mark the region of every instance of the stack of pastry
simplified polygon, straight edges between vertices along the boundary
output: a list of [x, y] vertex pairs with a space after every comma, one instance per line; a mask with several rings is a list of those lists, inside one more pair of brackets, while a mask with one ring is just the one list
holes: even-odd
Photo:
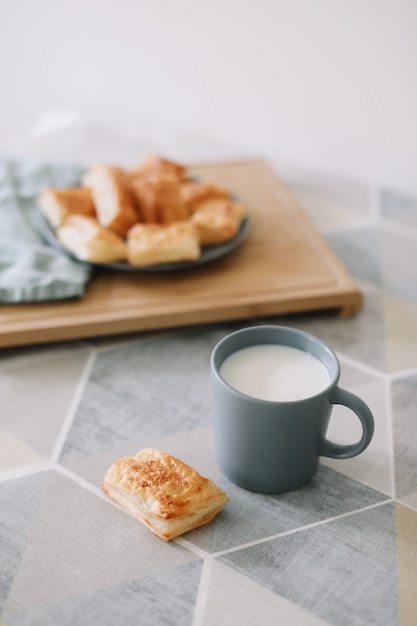
[[39, 207], [53, 229], [60, 243], [82, 261], [101, 263], [123, 261], [136, 266], [145, 266], [182, 261], [192, 261], [201, 257], [202, 247], [227, 242], [235, 237], [246, 214], [245, 207], [232, 199], [228, 192], [211, 183], [192, 180], [188, 175], [185, 167], [156, 155], [151, 155], [131, 170], [105, 165], [92, 166], [86, 171], [80, 187], [68, 189], [45, 189], [38, 198]]

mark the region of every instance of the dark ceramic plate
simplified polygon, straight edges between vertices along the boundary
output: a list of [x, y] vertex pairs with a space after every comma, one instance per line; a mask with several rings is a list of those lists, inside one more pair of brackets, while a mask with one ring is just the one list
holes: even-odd
[[227, 255], [237, 248], [245, 239], [249, 229], [250, 221], [248, 217], [244, 218], [237, 234], [233, 239], [225, 243], [221, 244], [203, 247], [201, 255], [199, 259], [193, 261], [175, 262], [142, 267], [133, 266], [125, 262], [103, 263], [90, 263], [81, 261], [67, 249], [63, 247], [56, 237], [54, 231], [40, 212], [39, 215], [39, 230], [45, 240], [58, 251], [63, 254], [76, 261], [95, 267], [99, 267], [132, 272], [153, 273], [189, 269], [203, 265]]

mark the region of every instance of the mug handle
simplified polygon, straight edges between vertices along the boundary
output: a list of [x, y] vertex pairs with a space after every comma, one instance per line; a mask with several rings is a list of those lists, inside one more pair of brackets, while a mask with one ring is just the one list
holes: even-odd
[[374, 421], [373, 416], [369, 408], [362, 399], [350, 392], [339, 387], [335, 387], [330, 397], [331, 404], [338, 404], [343, 405], [351, 409], [358, 417], [362, 425], [363, 430], [361, 439], [357, 443], [346, 445], [342, 445], [334, 443], [326, 439], [323, 440], [318, 455], [332, 458], [345, 459], [353, 457], [359, 454], [367, 448], [372, 439], [374, 431]]

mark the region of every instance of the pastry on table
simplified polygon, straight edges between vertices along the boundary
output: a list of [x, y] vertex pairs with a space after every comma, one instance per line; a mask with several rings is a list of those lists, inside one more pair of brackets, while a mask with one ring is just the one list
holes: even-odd
[[155, 175], [159, 176], [164, 174], [173, 175], [180, 180], [186, 177], [186, 168], [185, 166], [161, 157], [160, 155], [155, 154], [151, 154], [130, 171], [128, 175], [132, 178], [141, 177], [147, 177]]
[[122, 506], [144, 524], [156, 535], [164, 541], [169, 541], [182, 534], [210, 522], [229, 500], [228, 496], [209, 479], [203, 477], [185, 463], [163, 451], [147, 448], [142, 450], [134, 457], [127, 457], [117, 460], [109, 469], [103, 481], [102, 488], [107, 495]]
[[127, 247], [125, 241], [116, 233], [101, 226], [95, 218], [79, 215], [72, 215], [67, 217], [63, 224], [56, 229], [56, 235], [59, 242], [79, 259], [83, 261], [101, 263], [105, 263], [122, 261], [126, 261], [127, 253]]
[[180, 187], [178, 179], [175, 175], [168, 173], [163, 174], [155, 174], [146, 178], [139, 178], [131, 179], [131, 188], [140, 209], [142, 221], [146, 223], [152, 223], [169, 224], [173, 222], [187, 219], [188, 213], [182, 201], [180, 193]]
[[198, 231], [201, 245], [210, 245], [224, 243], [234, 238], [237, 234], [241, 224], [247, 212], [245, 206], [229, 199], [212, 199], [199, 204], [190, 218], [191, 223], [195, 226]]
[[222, 198], [230, 198], [230, 194], [225, 190], [209, 182], [197, 181], [188, 180], [181, 183], [180, 189], [180, 193], [182, 201], [190, 215], [194, 211], [197, 205], [207, 200]]
[[95, 216], [96, 212], [92, 197], [91, 191], [83, 187], [68, 188], [70, 189], [45, 188], [38, 197], [38, 204], [43, 215], [49, 223], [54, 229], [62, 223], [68, 215], [74, 214], [78, 214], [90, 216]]
[[101, 225], [112, 230], [124, 237], [131, 226], [139, 221], [140, 217], [136, 203], [130, 187], [128, 176], [121, 168], [103, 165], [91, 166], [82, 179], [83, 185], [91, 190], [96, 210], [98, 220]]
[[194, 226], [188, 221], [181, 221], [167, 225], [138, 223], [130, 229], [127, 235], [127, 258], [129, 263], [136, 266], [144, 266], [183, 261], [192, 261], [198, 259], [201, 255], [201, 251], [198, 234]]

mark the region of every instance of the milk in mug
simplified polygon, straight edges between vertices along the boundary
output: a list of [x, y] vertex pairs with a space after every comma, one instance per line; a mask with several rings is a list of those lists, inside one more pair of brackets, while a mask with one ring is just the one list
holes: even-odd
[[324, 390], [330, 383], [330, 377], [327, 368], [317, 359], [309, 353], [293, 347], [284, 345], [267, 344], [250, 346], [238, 350], [226, 358], [219, 369], [220, 374], [227, 383], [238, 391], [255, 398], [272, 401], [294, 401], [310, 397]]

